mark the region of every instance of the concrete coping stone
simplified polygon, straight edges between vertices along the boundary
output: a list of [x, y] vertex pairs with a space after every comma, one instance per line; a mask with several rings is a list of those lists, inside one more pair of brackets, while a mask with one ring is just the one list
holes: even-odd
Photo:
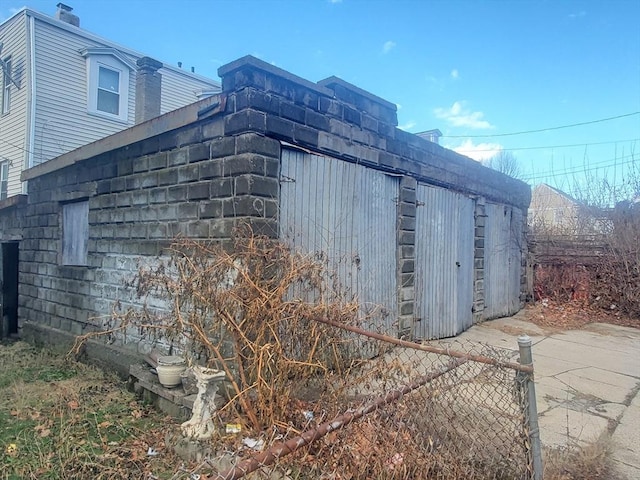
[[320, 81], [316, 83], [319, 85], [333, 90], [337, 84], [338, 85], [348, 90], [369, 100], [393, 111], [397, 111], [397, 105], [354, 85], [335, 76], [332, 76]]
[[249, 67], [263, 72], [272, 76], [275, 76], [299, 85], [326, 97], [333, 98], [335, 94], [330, 89], [293, 74], [285, 70], [270, 64], [251, 55], [247, 55], [218, 68], [218, 75], [222, 78], [242, 69]]

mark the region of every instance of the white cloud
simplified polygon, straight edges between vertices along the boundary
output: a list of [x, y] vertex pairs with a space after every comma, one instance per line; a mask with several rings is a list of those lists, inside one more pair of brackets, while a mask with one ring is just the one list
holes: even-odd
[[455, 80], [457, 80], [459, 77], [459, 71], [457, 69], [453, 69], [450, 73], [450, 77]]
[[396, 104], [397, 110], [401, 110], [402, 109], [402, 105], [397, 103]]
[[385, 54], [389, 53], [396, 45], [396, 43], [390, 40], [386, 42], [385, 42], [382, 48], [382, 53]]
[[450, 108], [443, 108], [439, 107], [434, 109], [434, 113], [437, 118], [444, 120], [452, 126], [457, 127], [466, 127], [474, 129], [490, 129], [495, 127], [491, 123], [484, 119], [484, 113], [479, 111], [473, 112], [464, 107], [464, 102], [455, 101]]
[[340, 3], [343, 1], [341, 0], [327, 0], [330, 2], [328, 3], [335, 4]]
[[499, 153], [503, 148], [502, 144], [494, 143], [484, 143], [474, 144], [472, 139], [466, 139], [463, 143], [457, 146], [447, 145], [445, 146], [448, 148], [482, 163]]
[[402, 125], [399, 125], [398, 128], [405, 131], [410, 129], [416, 126], [416, 122], [414, 121], [408, 121], [408, 122]]
[[572, 19], [573, 19], [586, 16], [586, 12], [582, 10], [576, 13], [572, 13], [567, 16]]

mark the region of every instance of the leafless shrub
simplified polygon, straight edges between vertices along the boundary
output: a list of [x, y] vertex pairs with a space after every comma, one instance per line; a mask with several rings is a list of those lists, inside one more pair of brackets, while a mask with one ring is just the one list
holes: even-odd
[[[579, 300], [640, 319], [640, 212], [640, 163], [634, 159], [629, 163], [624, 182], [614, 185], [605, 177], [599, 177], [588, 171], [583, 181], [575, 180], [571, 193], [575, 201], [568, 204], [557, 204], [548, 209], [543, 205], [537, 205], [534, 217], [531, 221], [538, 265], [534, 285], [537, 298], [550, 298], [558, 301]], [[550, 222], [544, 216], [544, 211], [563, 210], [562, 222]], [[564, 245], [564, 253], [549, 254], [541, 245], [554, 245]]]
[[249, 228], [238, 230], [229, 249], [220, 244], [204, 243], [179, 238], [170, 246], [170, 259], [152, 268], [142, 268], [132, 284], [140, 298], [148, 304], [158, 305], [158, 298], [165, 302], [168, 309], [134, 308], [115, 313], [108, 331], [92, 333], [79, 338], [79, 343], [91, 336], [129, 332], [163, 338], [178, 346], [191, 360], [224, 370], [231, 385], [232, 406], [237, 404], [252, 428], [257, 430], [274, 425], [287, 425], [294, 393], [305, 382], [320, 374], [341, 373], [357, 358], [360, 350], [346, 332], [313, 321], [318, 318], [330, 318], [341, 323], [354, 324], [359, 320], [357, 303], [342, 298], [323, 263], [309, 256], [292, 251], [281, 242], [253, 235]]

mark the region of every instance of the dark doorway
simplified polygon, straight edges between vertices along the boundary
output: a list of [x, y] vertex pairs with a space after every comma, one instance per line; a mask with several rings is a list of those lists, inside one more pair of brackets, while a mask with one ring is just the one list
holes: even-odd
[[2, 317], [0, 320], [1, 329], [0, 330], [0, 337], [18, 333], [18, 273], [19, 251], [18, 242], [2, 243]]

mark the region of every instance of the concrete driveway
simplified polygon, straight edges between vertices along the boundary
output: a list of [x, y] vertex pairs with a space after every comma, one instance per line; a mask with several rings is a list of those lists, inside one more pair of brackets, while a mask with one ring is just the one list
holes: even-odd
[[546, 331], [527, 320], [527, 312], [523, 311], [516, 316], [487, 322], [473, 327], [457, 338], [517, 350], [517, 336], [526, 333], [532, 338], [537, 400], [542, 443], [547, 446], [585, 445], [607, 435], [613, 441], [615, 466], [622, 478], [640, 479], [640, 357], [640, 329], [629, 328], [600, 323], [591, 324], [579, 330], [571, 330], [555, 333]]

